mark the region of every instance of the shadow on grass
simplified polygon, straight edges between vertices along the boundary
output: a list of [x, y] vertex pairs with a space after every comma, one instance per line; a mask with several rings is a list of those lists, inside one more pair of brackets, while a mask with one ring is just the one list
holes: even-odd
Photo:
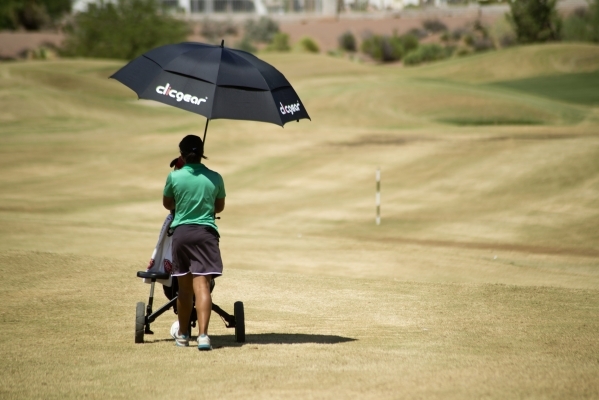
[[[236, 343], [234, 334], [228, 335], [210, 335], [211, 342], [214, 349], [230, 347], [240, 347], [246, 345], [261, 345], [284, 344], [335, 344], [356, 341], [357, 339], [333, 335], [305, 334], [281, 333], [265, 333], [261, 334], [246, 334], [246, 338], [245, 343]], [[146, 344], [166, 342], [172, 342], [175, 340], [170, 339], [161, 339], [145, 341]], [[191, 336], [192, 341], [198, 340], [196, 336]]]

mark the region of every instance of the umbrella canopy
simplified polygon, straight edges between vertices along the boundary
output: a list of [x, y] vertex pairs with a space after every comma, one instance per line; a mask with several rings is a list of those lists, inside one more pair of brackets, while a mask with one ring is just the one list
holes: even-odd
[[150, 99], [205, 116], [207, 120], [214, 119], [227, 119], [248, 120], [274, 123], [282, 126], [288, 122], [306, 118], [310, 118], [297, 94], [283, 74], [271, 65], [244, 51], [225, 48], [223, 43], [219, 46], [192, 42], [161, 46], [148, 52], [133, 60], [111, 76], [136, 92], [140, 99]]

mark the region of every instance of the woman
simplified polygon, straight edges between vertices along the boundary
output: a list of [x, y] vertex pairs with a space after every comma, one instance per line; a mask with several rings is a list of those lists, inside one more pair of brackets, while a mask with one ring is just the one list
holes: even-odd
[[167, 178], [163, 194], [163, 204], [166, 209], [175, 211], [175, 216], [171, 225], [174, 230], [172, 242], [173, 258], [173, 275], [178, 278], [179, 289], [177, 302], [179, 329], [170, 331], [177, 346], [188, 346], [190, 335], [189, 328], [194, 294], [199, 329], [198, 342], [198, 350], [212, 350], [210, 340], [207, 334], [212, 305], [210, 290], [211, 281], [222, 274], [223, 267], [219, 247], [219, 236], [215, 222], [215, 214], [223, 211], [225, 206], [225, 189], [221, 175], [200, 163], [203, 157], [203, 142], [197, 135], [187, 135], [178, 145], [185, 164], [181, 169], [171, 172]]

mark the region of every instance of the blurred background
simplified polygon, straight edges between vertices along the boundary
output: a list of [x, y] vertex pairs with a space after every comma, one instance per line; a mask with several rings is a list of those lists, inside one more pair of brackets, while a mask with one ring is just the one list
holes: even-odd
[[293, 48], [339, 56], [347, 53], [362, 61], [399, 62], [409, 65], [500, 49], [520, 44], [561, 41], [566, 42], [598, 42], [599, 11], [595, 0], [528, 1], [406, 0], [137, 0], [4, 0], [0, 6], [0, 59], [49, 58], [60, 56], [75, 56], [129, 59], [161, 44], [187, 40], [219, 43], [222, 38], [231, 46], [254, 52], [259, 50], [288, 51]]

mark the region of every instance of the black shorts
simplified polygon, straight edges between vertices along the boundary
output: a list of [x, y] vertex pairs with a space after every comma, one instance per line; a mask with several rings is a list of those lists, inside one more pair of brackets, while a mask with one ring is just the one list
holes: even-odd
[[182, 276], [191, 273], [195, 275], [211, 275], [215, 277], [222, 275], [223, 266], [219, 246], [219, 234], [214, 228], [204, 225], [181, 225], [175, 228], [172, 239], [173, 267], [172, 276]]

